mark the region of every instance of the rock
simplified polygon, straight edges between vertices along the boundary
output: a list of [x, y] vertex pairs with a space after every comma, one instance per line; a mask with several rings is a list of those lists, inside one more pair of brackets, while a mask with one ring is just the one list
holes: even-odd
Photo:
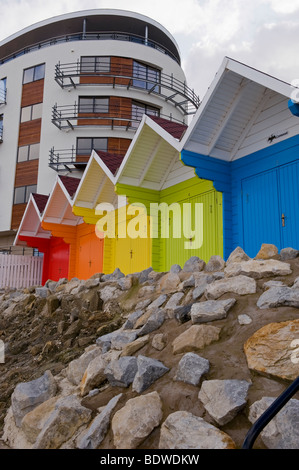
[[139, 317], [144, 313], [143, 310], [139, 309], [130, 314], [127, 319], [123, 326], [123, 329], [133, 329], [136, 322]]
[[170, 273], [165, 274], [159, 281], [157, 285], [157, 290], [160, 292], [172, 292], [176, 291], [178, 286], [180, 283], [180, 278], [178, 274], [173, 272], [168, 272]]
[[106, 285], [106, 286], [100, 289], [99, 292], [100, 298], [104, 301], [102, 302], [106, 302], [112, 299], [116, 299], [115, 298], [120, 295], [121, 291], [115, 286], [110, 285]]
[[89, 289], [99, 286], [100, 282], [100, 278], [98, 277], [93, 277], [95, 278], [91, 278], [87, 280], [86, 280], [85, 284], [85, 288], [88, 289]]
[[298, 364], [294, 357], [294, 341], [298, 340], [299, 336], [299, 319], [288, 321], [268, 324], [258, 330], [248, 339], [244, 345], [244, 350], [249, 368], [258, 372], [283, 379], [293, 381], [298, 375]]
[[133, 278], [128, 276], [122, 278], [117, 281], [118, 286], [120, 287], [122, 291], [130, 290], [133, 284]]
[[293, 287], [281, 286], [283, 287], [272, 287], [265, 291], [259, 298], [257, 302], [257, 306], [261, 309], [272, 308], [283, 306], [287, 306], [299, 308], [299, 288]]
[[139, 283], [141, 284], [145, 282], [149, 279], [150, 276], [153, 271], [153, 269], [154, 268], [150, 267], [144, 270], [139, 273], [138, 272]]
[[192, 294], [193, 300], [198, 300], [204, 293], [206, 288], [206, 284], [203, 284], [198, 286], [194, 289]]
[[[299, 428], [298, 424], [299, 408], [299, 400], [291, 398], [284, 406], [274, 417], [267, 426], [265, 426], [260, 435], [265, 445], [270, 449], [299, 449]], [[253, 403], [250, 407], [249, 416], [249, 420], [253, 423], [265, 412], [274, 401], [275, 399], [271, 397], [263, 397], [262, 399]]]
[[238, 321], [240, 325], [247, 325], [251, 323], [252, 323], [252, 321], [251, 317], [250, 317], [246, 314], [241, 314], [239, 315], [238, 316]]
[[193, 325], [186, 330], [174, 340], [172, 344], [173, 348], [173, 353], [176, 354], [201, 350], [213, 342], [217, 341], [219, 338], [221, 329], [220, 328], [208, 325]]
[[117, 349], [121, 349], [124, 345], [133, 341], [136, 339], [137, 335], [136, 331], [127, 331], [120, 328], [110, 333], [108, 333], [97, 338], [96, 344], [102, 348], [103, 353], [107, 352], [111, 347]]
[[198, 385], [201, 379], [201, 377], [209, 371], [210, 365], [208, 360], [194, 353], [190, 352], [184, 355], [179, 362], [178, 369], [174, 378], [175, 381], [182, 381], [189, 384], [194, 385]]
[[276, 246], [272, 244], [262, 244], [261, 248], [260, 249], [255, 258], [256, 259], [268, 259], [273, 257], [277, 255], [278, 254], [278, 250]]
[[190, 277], [182, 281], [178, 287], [179, 290], [183, 290], [187, 289], [191, 287], [195, 287], [195, 279], [193, 273]]
[[153, 336], [152, 343], [152, 347], [160, 351], [163, 350], [167, 343], [167, 335], [162, 333], [158, 334], [156, 334]]
[[70, 362], [67, 368], [66, 374], [69, 381], [75, 385], [79, 385], [79, 384], [88, 365], [92, 360], [101, 354], [101, 348], [96, 346], [92, 346], [86, 350], [80, 357]]
[[134, 379], [132, 386], [132, 390], [141, 393], [145, 390], [155, 381], [170, 370], [161, 362], [155, 359], [140, 355], [137, 358], [137, 372]]
[[125, 345], [123, 348], [121, 353], [120, 356], [129, 356], [133, 354], [148, 343], [149, 339], [149, 335], [146, 335], [138, 338], [134, 341]]
[[171, 273], [175, 273], [178, 274], [182, 269], [180, 265], [176, 264], [175, 264], [171, 266], [170, 271]]
[[189, 412], [185, 411], [177, 411], [170, 414], [161, 426], [159, 449], [235, 449], [236, 446], [231, 437], [214, 426], [206, 422], [203, 418], [196, 416]]
[[234, 277], [218, 280], [215, 281], [207, 285], [205, 291], [205, 295], [207, 299], [217, 299], [222, 295], [226, 293], [234, 293], [239, 295], [243, 295], [252, 294], [256, 292], [256, 281], [248, 276], [243, 275], [239, 275]]
[[299, 250], [294, 249], [290, 247], [286, 248], [285, 248], [280, 251], [280, 259], [283, 261], [291, 259], [294, 259], [298, 257], [299, 255]]
[[239, 263], [241, 262], [250, 260], [249, 256], [247, 255], [241, 247], [238, 247], [234, 249], [234, 250], [230, 255], [226, 262], [226, 265], [233, 263]]
[[125, 406], [116, 412], [113, 417], [111, 425], [116, 449], [134, 449], [140, 445], [146, 438], [160, 423], [162, 419], [162, 403], [159, 395], [156, 391], [154, 392], [139, 396], [128, 400]]
[[137, 337], [137, 333], [134, 331], [119, 331], [119, 332], [111, 337], [111, 348], [118, 349], [116, 350], [121, 350], [125, 345], [134, 341]]
[[[184, 323], [190, 320], [191, 318], [191, 310], [193, 303], [192, 305], [191, 303], [186, 305], [175, 307], [172, 311], [171, 317], [175, 318], [179, 323]], [[167, 311], [170, 312], [170, 311], [171, 310]]]
[[75, 395], [71, 395], [57, 400], [54, 411], [50, 415], [45, 423], [34, 444], [33, 449], [57, 449], [65, 442], [70, 439], [78, 428], [90, 420], [92, 412], [81, 405], [79, 399]]
[[77, 447], [80, 449], [96, 449], [100, 444], [103, 440], [108, 430], [110, 423], [110, 418], [112, 413], [119, 401], [123, 394], [119, 394], [111, 399], [101, 412], [96, 416], [87, 430], [81, 437]]
[[286, 287], [286, 286], [282, 281], [278, 281], [270, 280], [272, 281], [268, 281], [263, 284], [263, 288], [266, 290], [271, 288], [272, 287], [284, 287], [282, 286]]
[[90, 361], [85, 371], [80, 384], [80, 390], [81, 396], [86, 395], [91, 390], [96, 387], [100, 385], [106, 380], [105, 371], [107, 365], [108, 365], [109, 361], [117, 358], [110, 355], [106, 353], [96, 357]]
[[111, 361], [107, 366], [104, 371], [105, 375], [109, 382], [113, 386], [124, 387], [128, 387], [132, 383], [137, 371], [137, 358], [132, 356], [123, 356], [118, 359]]
[[46, 422], [48, 418], [53, 411], [56, 403], [58, 399], [57, 397], [52, 397], [39, 405], [31, 411], [25, 415], [22, 420], [21, 427], [29, 442], [34, 443]]
[[211, 321], [226, 318], [228, 312], [237, 301], [234, 299], [227, 299], [225, 300], [210, 300], [193, 304], [191, 310], [191, 320], [193, 324], [198, 323], [210, 322]]
[[221, 256], [217, 255], [212, 255], [214, 256], [211, 256], [209, 261], [205, 267], [205, 271], [209, 272], [220, 271], [225, 268], [225, 262]]
[[203, 381], [198, 397], [211, 417], [220, 425], [224, 425], [233, 419], [242, 408], [246, 405], [248, 390], [251, 384], [244, 380], [213, 380]]
[[46, 371], [41, 377], [32, 381], [25, 383], [19, 383], [16, 387], [11, 397], [11, 405], [16, 424], [19, 428], [21, 426], [21, 422], [24, 416], [38, 405], [55, 395], [57, 388], [56, 382], [50, 371]]
[[292, 271], [289, 264], [278, 260], [268, 259], [270, 260], [253, 260], [245, 261], [238, 263], [231, 263], [227, 265], [224, 271], [226, 275], [230, 277], [233, 276], [243, 275], [252, 277], [256, 279], [260, 279], [260, 278], [278, 275], [285, 276], [292, 273]]
[[183, 268], [183, 272], [194, 272], [201, 271], [203, 270], [205, 266], [205, 262], [203, 260], [196, 256], [192, 256], [192, 257], [188, 259], [185, 263]]
[[166, 294], [162, 294], [150, 304], [149, 305], [147, 308], [148, 310], [152, 310], [160, 307], [164, 304], [167, 299], [167, 295]]
[[158, 309], [153, 312], [145, 323], [136, 334], [139, 336], [147, 335], [151, 332], [156, 330], [164, 323], [165, 319], [165, 314], [164, 310], [158, 308]]
[[156, 290], [156, 286], [154, 285], [148, 285], [141, 287], [138, 293], [138, 297], [141, 298], [145, 296], [150, 295]]
[[101, 282], [103, 282], [113, 280], [118, 280], [126, 276], [121, 272], [119, 268], [116, 268], [113, 272], [113, 273], [103, 275], [101, 278]]
[[50, 292], [48, 288], [44, 287], [36, 287], [35, 292], [36, 295], [43, 298], [46, 298]]
[[177, 292], [173, 294], [168, 301], [165, 306], [165, 310], [172, 309], [178, 306], [178, 305], [181, 301], [184, 296], [184, 293], [182, 292]]

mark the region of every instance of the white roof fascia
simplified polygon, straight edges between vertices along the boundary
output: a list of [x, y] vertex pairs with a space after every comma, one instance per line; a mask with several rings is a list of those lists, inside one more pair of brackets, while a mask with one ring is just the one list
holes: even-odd
[[151, 129], [162, 139], [167, 143], [173, 147], [176, 151], [180, 152], [180, 142], [176, 139], [158, 124], [155, 122], [148, 116], [144, 114], [139, 126], [129, 147], [127, 151], [124, 159], [116, 175], [115, 179], [117, 183], [121, 177], [125, 167], [128, 161], [132, 158], [133, 152], [135, 146], [142, 137], [142, 134], [147, 127]]
[[260, 85], [270, 89], [286, 97], [290, 97], [293, 90], [293, 88], [290, 84], [262, 72], [249, 66], [227, 57], [225, 57], [208, 90], [190, 124], [181, 142], [181, 150], [183, 150], [187, 143], [192, 139], [192, 135], [206, 109], [221, 83], [223, 77], [227, 72], [231, 71]]

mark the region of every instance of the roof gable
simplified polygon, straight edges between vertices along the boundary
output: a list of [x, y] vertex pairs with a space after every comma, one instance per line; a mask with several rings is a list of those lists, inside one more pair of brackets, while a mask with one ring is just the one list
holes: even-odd
[[181, 149], [190, 151], [229, 161], [237, 159], [268, 146], [274, 141], [282, 140], [296, 134], [296, 120], [291, 114], [288, 108], [288, 100], [292, 89], [291, 85], [231, 59], [225, 58], [208, 91], [181, 142]]

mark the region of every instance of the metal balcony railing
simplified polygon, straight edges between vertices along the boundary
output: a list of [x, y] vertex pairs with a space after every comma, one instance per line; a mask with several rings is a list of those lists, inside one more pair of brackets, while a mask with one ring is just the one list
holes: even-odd
[[58, 36], [53, 36], [53, 37], [30, 45], [20, 49], [19, 50], [0, 59], [0, 65], [23, 55], [39, 50], [43, 48], [62, 43], [67, 42], [86, 40], [109, 40], [126, 41], [141, 44], [145, 46], [150, 47], [170, 57], [178, 63], [178, 58], [164, 46], [150, 39], [134, 34], [117, 32], [114, 31], [110, 32], [81, 32]]
[[175, 107], [179, 108], [184, 115], [190, 115], [195, 113], [200, 104], [200, 100], [193, 90], [187, 86], [185, 82], [180, 81], [173, 76], [161, 72], [157, 73], [152, 69], [134, 71], [134, 67], [122, 65], [117, 66], [113, 65], [110, 66], [97, 64], [96, 67], [86, 65], [78, 61], [77, 63], [57, 64], [55, 70], [55, 81], [63, 88], [83, 86], [104, 86], [132, 88], [142, 90], [147, 94], [154, 94], [161, 97], [163, 100], [171, 102]]
[[55, 104], [52, 110], [52, 123], [61, 129], [89, 126], [100, 126], [113, 129], [118, 128], [137, 131], [136, 130], [144, 114], [160, 117], [164, 117], [165, 119], [185, 124], [184, 122], [174, 119], [170, 116], [162, 115], [159, 111], [152, 108], [150, 106], [146, 109], [142, 107], [111, 105], [100, 104], [92, 107], [78, 104], [76, 102], [72, 105], [65, 105], [59, 106]]
[[84, 169], [88, 162], [93, 150], [100, 153], [104, 152], [108, 157], [109, 155], [113, 156], [117, 155], [118, 156], [124, 155], [124, 152], [120, 152], [119, 148], [114, 148], [109, 147], [109, 152], [105, 149], [91, 149], [90, 147], [85, 149], [79, 149], [74, 146], [69, 149], [55, 149], [53, 146], [50, 150], [49, 155], [49, 166], [53, 169], [58, 172], [62, 170], [66, 170], [71, 171], [75, 169]]
[[71, 171], [74, 169], [79, 169], [85, 167], [91, 154], [91, 150], [89, 149], [84, 153], [81, 149], [80, 154], [73, 145], [71, 149], [55, 149], [52, 147], [49, 153], [49, 166], [56, 171], [59, 172], [59, 170], [66, 170]]

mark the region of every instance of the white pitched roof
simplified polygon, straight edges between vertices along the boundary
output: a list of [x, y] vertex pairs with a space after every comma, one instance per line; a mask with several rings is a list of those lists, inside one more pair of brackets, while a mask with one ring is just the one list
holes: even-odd
[[[283, 118], [286, 122], [282, 123], [282, 119], [269, 121], [270, 125], [269, 129], [277, 133], [295, 125], [287, 105], [288, 100], [293, 89], [291, 85], [234, 60], [226, 57], [216, 75], [181, 142], [181, 149], [189, 150], [229, 161], [246, 155], [246, 150], [240, 150], [244, 141], [262, 113], [267, 107], [275, 103], [277, 107], [276, 116], [278, 112], [278, 100], [282, 102], [280, 110], [286, 109]], [[262, 136], [265, 146], [267, 141], [266, 134]]]
[[83, 222], [83, 219], [73, 214], [72, 209], [73, 201], [59, 176], [57, 176], [56, 179], [42, 216], [42, 221], [48, 223], [67, 225], [75, 226]]
[[20, 240], [20, 236], [34, 237], [39, 238], [50, 238], [51, 232], [42, 229], [41, 224], [42, 216], [37, 205], [33, 194], [31, 194], [25, 210], [20, 224], [13, 244], [16, 245], [24, 245], [24, 242]]

